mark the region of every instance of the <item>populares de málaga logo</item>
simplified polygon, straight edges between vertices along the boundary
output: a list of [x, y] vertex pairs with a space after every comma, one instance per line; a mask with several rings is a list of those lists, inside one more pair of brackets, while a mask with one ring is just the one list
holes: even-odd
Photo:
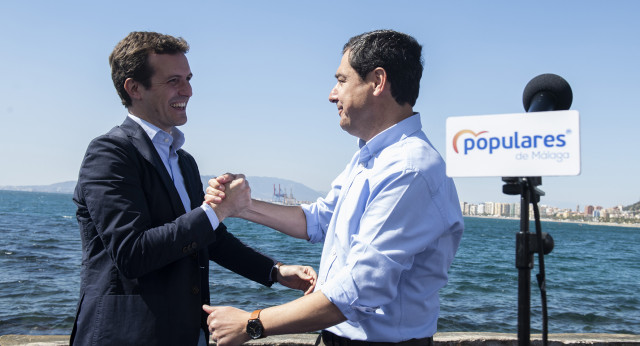
[[485, 151], [491, 154], [499, 150], [560, 148], [566, 146], [566, 134], [570, 134], [571, 130], [561, 134], [531, 135], [522, 135], [517, 131], [508, 136], [490, 136], [488, 131], [475, 132], [469, 129], [465, 129], [456, 133], [453, 139], [453, 148], [456, 153], [460, 153], [459, 144], [460, 137], [463, 137], [462, 144], [462, 153], [466, 155], [473, 151]]

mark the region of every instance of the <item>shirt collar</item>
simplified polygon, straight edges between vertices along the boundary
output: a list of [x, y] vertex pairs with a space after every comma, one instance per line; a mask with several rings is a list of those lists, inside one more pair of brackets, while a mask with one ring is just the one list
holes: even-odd
[[147, 121], [136, 116], [128, 112], [129, 119], [130, 118], [140, 125], [147, 134], [154, 144], [155, 143], [172, 146], [172, 149], [177, 150], [181, 148], [185, 142], [185, 138], [184, 133], [174, 126], [170, 134]]
[[385, 148], [392, 144], [397, 142], [407, 137], [420, 130], [422, 127], [419, 113], [414, 113], [413, 115], [393, 125], [375, 136], [367, 142], [363, 141], [362, 139], [358, 139], [358, 144], [360, 147], [359, 162], [362, 163], [369, 161], [372, 157], [376, 155]]

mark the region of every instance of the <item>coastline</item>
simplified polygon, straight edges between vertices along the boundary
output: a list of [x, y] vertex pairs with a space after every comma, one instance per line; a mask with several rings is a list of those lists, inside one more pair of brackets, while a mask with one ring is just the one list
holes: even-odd
[[[628, 224], [623, 224], [608, 222], [579, 221], [571, 220], [566, 220], [548, 219], [542, 218], [541, 222], [567, 223], [579, 224], [583, 224], [597, 226], [612, 226], [619, 227], [636, 228], [640, 228], [640, 223]], [[519, 218], [513, 217], [490, 216], [472, 215], [463, 215], [463, 217], [468, 218], [492, 219], [505, 220], [520, 220]], [[533, 222], [533, 219], [529, 220]]]

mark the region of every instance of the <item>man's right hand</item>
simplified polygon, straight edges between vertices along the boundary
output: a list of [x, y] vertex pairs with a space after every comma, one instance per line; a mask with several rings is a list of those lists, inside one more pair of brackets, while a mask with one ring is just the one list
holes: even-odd
[[251, 190], [249, 184], [244, 175], [240, 174], [233, 174], [227, 173], [214, 179], [209, 180], [209, 185], [206, 190], [205, 203], [209, 204], [216, 214], [220, 222], [229, 217], [239, 217], [242, 212], [248, 209], [251, 205]]

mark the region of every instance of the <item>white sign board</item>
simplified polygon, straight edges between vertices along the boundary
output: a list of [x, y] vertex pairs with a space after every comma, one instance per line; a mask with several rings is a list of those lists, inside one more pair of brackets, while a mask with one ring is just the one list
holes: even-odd
[[571, 176], [580, 174], [580, 146], [579, 113], [573, 109], [565, 111], [537, 112], [530, 113], [449, 117], [446, 122], [446, 149], [447, 175], [451, 177], [488, 177], [492, 176], [507, 177]]

